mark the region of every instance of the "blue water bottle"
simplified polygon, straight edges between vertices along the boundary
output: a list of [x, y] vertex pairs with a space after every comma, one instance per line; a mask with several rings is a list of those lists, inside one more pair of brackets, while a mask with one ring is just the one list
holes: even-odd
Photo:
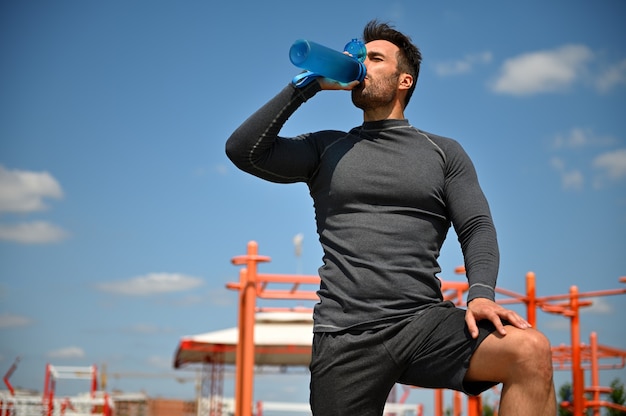
[[356, 39], [354, 39], [345, 46], [344, 51], [350, 53], [351, 56], [311, 41], [299, 39], [290, 47], [289, 56], [292, 64], [307, 71], [295, 77], [292, 82], [299, 88], [307, 84], [313, 79], [317, 77], [325, 77], [343, 83], [349, 83], [356, 80], [360, 82], [364, 79], [366, 73], [366, 69], [363, 63], [366, 55], [366, 49], [364, 44]]

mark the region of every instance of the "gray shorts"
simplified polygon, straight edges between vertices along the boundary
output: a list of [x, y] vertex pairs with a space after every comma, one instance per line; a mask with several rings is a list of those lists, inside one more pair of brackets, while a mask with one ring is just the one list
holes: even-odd
[[476, 340], [470, 336], [465, 323], [465, 310], [457, 308], [449, 301], [428, 308], [414, 316], [382, 329], [333, 333], [314, 333], [313, 356], [311, 364], [310, 404], [315, 416], [345, 415], [374, 416], [382, 415], [385, 403], [389, 393], [395, 383], [430, 388], [442, 388], [458, 390], [471, 395], [477, 395], [498, 383], [492, 382], [463, 382], [470, 359], [476, 348], [496, 328], [488, 321], [478, 322], [480, 335]]

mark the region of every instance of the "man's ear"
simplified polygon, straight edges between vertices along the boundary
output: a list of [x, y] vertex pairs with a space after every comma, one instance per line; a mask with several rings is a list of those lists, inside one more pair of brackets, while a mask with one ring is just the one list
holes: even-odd
[[399, 88], [402, 89], [406, 89], [406, 90], [410, 89], [413, 84], [413, 76], [407, 73], [403, 73], [400, 75], [399, 84]]

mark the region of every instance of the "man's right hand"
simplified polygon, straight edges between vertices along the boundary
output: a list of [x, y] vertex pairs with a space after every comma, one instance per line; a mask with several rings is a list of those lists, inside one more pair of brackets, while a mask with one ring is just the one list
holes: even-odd
[[322, 90], [351, 90], [361, 83], [355, 80], [347, 84], [336, 81], [328, 78], [321, 77], [316, 80], [320, 85]]

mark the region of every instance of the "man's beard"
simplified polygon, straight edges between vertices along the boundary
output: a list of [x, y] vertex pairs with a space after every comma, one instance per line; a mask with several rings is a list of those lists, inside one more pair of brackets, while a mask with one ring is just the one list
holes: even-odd
[[397, 86], [398, 74], [393, 74], [381, 79], [377, 82], [369, 82], [367, 88], [363, 82], [351, 91], [352, 102], [355, 106], [365, 111], [374, 109], [386, 106], [394, 101], [397, 95]]

